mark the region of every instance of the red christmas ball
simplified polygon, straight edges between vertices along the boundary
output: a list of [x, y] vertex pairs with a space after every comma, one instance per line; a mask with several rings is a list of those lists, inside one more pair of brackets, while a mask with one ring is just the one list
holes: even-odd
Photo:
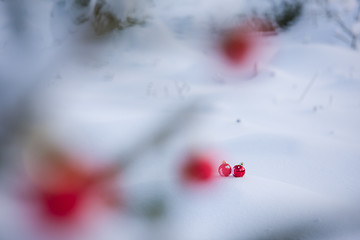
[[227, 177], [230, 175], [232, 170], [231, 166], [224, 161], [223, 161], [221, 165], [219, 166], [218, 171], [220, 175], [220, 176]]
[[241, 165], [235, 165], [233, 168], [234, 172], [233, 170], [233, 176], [236, 177], [243, 177], [245, 174], [245, 168], [243, 167], [243, 163], [239, 164]]

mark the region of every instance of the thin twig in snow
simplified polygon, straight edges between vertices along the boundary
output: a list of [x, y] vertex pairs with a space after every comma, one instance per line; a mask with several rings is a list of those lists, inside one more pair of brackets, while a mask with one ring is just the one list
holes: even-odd
[[317, 79], [319, 74], [317, 72], [312, 79], [311, 79], [301, 95], [299, 99], [299, 102], [302, 102], [312, 87]]

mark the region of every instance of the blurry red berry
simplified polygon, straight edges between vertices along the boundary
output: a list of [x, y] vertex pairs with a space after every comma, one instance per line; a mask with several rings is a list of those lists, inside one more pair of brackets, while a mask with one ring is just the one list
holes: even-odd
[[100, 198], [104, 204], [116, 194], [106, 190], [112, 189], [112, 181], [118, 172], [118, 168], [111, 167], [100, 170], [92, 171], [82, 166], [77, 163], [79, 159], [77, 159], [61, 151], [53, 149], [42, 153], [41, 157], [43, 164], [37, 167], [37, 173], [42, 178], [36, 178], [34, 184], [34, 191], [36, 198], [45, 220], [52, 220], [69, 222], [77, 219], [82, 216], [88, 211], [92, 211], [94, 206], [89, 207], [88, 203], [95, 198]]
[[219, 165], [218, 171], [220, 175], [221, 176], [226, 177], [230, 175], [232, 170], [231, 166], [224, 161], [223, 162], [220, 166]]
[[255, 45], [251, 36], [251, 32], [245, 29], [239, 28], [240, 29], [235, 29], [228, 32], [223, 36], [221, 44], [221, 50], [224, 56], [230, 63], [235, 64], [242, 64], [246, 62], [250, 58], [254, 51]]
[[239, 164], [241, 165], [235, 165], [233, 168], [233, 176], [236, 177], [243, 177], [245, 173], [245, 168], [243, 167], [243, 163]]
[[186, 181], [195, 182], [205, 182], [209, 181], [212, 177], [213, 173], [213, 166], [212, 162], [210, 158], [204, 155], [196, 154], [194, 154], [189, 157], [183, 167], [182, 172], [183, 176]]
[[254, 61], [258, 61], [264, 51], [265, 44], [264, 37], [274, 35], [276, 34], [276, 29], [271, 21], [265, 19], [259, 18], [254, 17], [244, 21], [244, 22], [237, 26], [224, 30], [219, 42], [219, 47], [220, 53], [228, 64], [232, 65], [232, 67], [240, 68], [247, 68], [254, 65]]
[[81, 205], [84, 195], [79, 189], [69, 190], [68, 191], [62, 190], [58, 190], [54, 189], [51, 191], [44, 191], [40, 193], [41, 200], [44, 206], [45, 214], [54, 218], [60, 219], [61, 218], [66, 218], [71, 217], [78, 213], [79, 209], [79, 205]]

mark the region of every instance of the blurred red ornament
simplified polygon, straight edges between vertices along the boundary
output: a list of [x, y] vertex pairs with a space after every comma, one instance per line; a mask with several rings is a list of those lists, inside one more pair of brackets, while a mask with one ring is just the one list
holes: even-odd
[[189, 182], [206, 182], [212, 179], [214, 169], [212, 161], [210, 157], [204, 154], [191, 154], [186, 161], [182, 169], [182, 173], [184, 180], [185, 180]]
[[79, 211], [79, 207], [83, 202], [86, 196], [86, 192], [87, 190], [85, 186], [70, 187], [71, 185], [66, 186], [66, 183], [64, 187], [54, 186], [49, 189], [38, 189], [39, 198], [43, 206], [44, 213], [49, 217], [53, 218], [62, 219], [69, 218], [75, 216]]
[[277, 34], [276, 33], [276, 29], [273, 24], [269, 21], [265, 19], [257, 18], [252, 18], [245, 21], [241, 24], [235, 27], [225, 30], [222, 35], [220, 39], [219, 49], [221, 54], [224, 58], [226, 62], [234, 67], [247, 67], [252, 64], [257, 61], [261, 54], [263, 45], [263, 37]]
[[218, 171], [220, 175], [220, 176], [227, 177], [230, 175], [232, 170], [231, 166], [224, 161], [223, 161], [221, 165], [219, 166]]
[[78, 159], [58, 150], [52, 149], [42, 153], [41, 157], [42, 165], [36, 167], [35, 169], [37, 176], [34, 180], [34, 190], [35, 199], [40, 208], [42, 214], [45, 219], [50, 220], [63, 221], [67, 222], [80, 219], [87, 211], [94, 210], [95, 205], [90, 205], [95, 198], [99, 198], [105, 207], [110, 195], [112, 199], [116, 199], [115, 192], [109, 192], [110, 187], [113, 183], [113, 179], [118, 173], [118, 168], [105, 168], [101, 170], [91, 171], [78, 163]]
[[233, 168], [233, 176], [236, 177], [243, 177], [245, 173], [245, 168], [243, 167], [243, 163], [239, 164], [241, 165], [235, 165]]
[[241, 64], [243, 63], [249, 58], [253, 51], [255, 46], [252, 38], [249, 33], [244, 30], [240, 29], [236, 29], [231, 31], [230, 31], [226, 34], [223, 37], [221, 45], [221, 49], [223, 53], [223, 54], [228, 61], [233, 64]]

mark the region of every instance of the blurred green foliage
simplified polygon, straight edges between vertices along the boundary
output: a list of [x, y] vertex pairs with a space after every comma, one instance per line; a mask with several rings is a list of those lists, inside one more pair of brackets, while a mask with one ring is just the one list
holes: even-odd
[[298, 21], [303, 11], [303, 3], [299, 1], [283, 1], [278, 5], [274, 4], [273, 11], [272, 16], [273, 14], [273, 20], [279, 29], [284, 30], [286, 30]]
[[[145, 23], [144, 21], [133, 17], [128, 16], [123, 19], [119, 18], [116, 12], [110, 10], [111, 6], [109, 7], [107, 0], [98, 0], [95, 5], [93, 10], [90, 16], [81, 14], [75, 20], [76, 24], [82, 24], [86, 22], [90, 21], [95, 34], [98, 35], [104, 35], [114, 31], [115, 30], [120, 30], [137, 25], [141, 25]], [[80, 9], [83, 8], [88, 8], [90, 4], [90, 0], [74, 0], [74, 8]]]

